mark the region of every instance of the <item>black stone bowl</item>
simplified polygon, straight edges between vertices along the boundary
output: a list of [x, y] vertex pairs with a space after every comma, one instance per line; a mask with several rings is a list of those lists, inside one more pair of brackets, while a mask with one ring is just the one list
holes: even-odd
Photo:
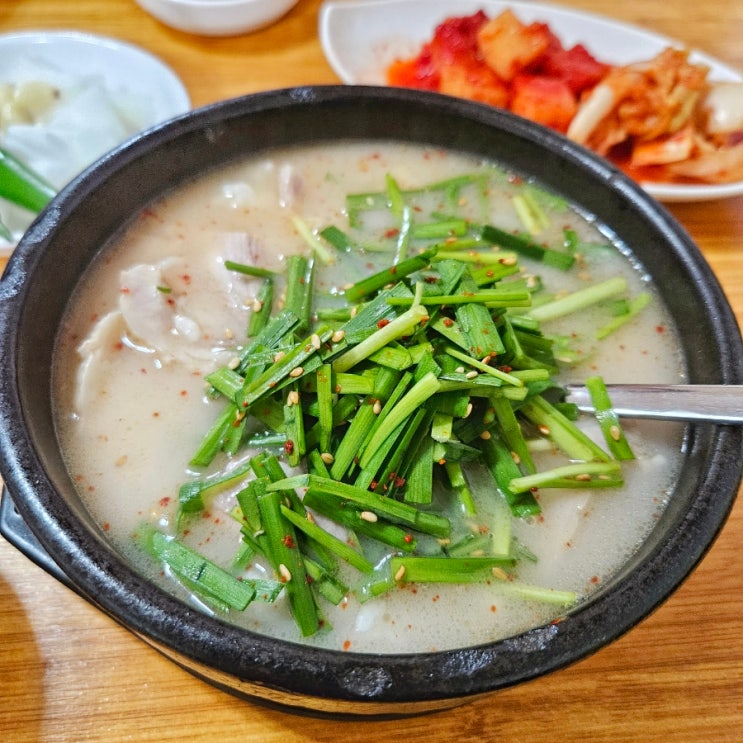
[[182, 181], [233, 158], [275, 146], [345, 139], [393, 139], [451, 148], [492, 158], [564, 195], [611, 228], [653, 278], [678, 325], [690, 383], [743, 384], [743, 349], [739, 330], [718, 283], [690, 238], [666, 211], [611, 165], [550, 131], [493, 108], [431, 94], [385, 88], [333, 87], [268, 92], [204, 107], [142, 134], [104, 157], [68, 186], [33, 224], [13, 254], [0, 285], [0, 435], [3, 478], [17, 508], [17, 517], [50, 560], [46, 566], [89, 600], [187, 670], [232, 693], [273, 705], [316, 714], [377, 717], [414, 714], [449, 707], [562, 668], [598, 650], [633, 627], [673, 592], [704, 555], [726, 519], [740, 483], [743, 428], [706, 424], [689, 425], [685, 430], [683, 468], [668, 507], [644, 545], [615, 578], [564, 620], [497, 643], [438, 653], [389, 655], [343, 653], [298, 646], [242, 630], [196, 611], [141, 578], [114, 551], [81, 502], [60, 456], [50, 401], [50, 371], [57, 331], [69, 298], [88, 265], [131, 218], [151, 200]]

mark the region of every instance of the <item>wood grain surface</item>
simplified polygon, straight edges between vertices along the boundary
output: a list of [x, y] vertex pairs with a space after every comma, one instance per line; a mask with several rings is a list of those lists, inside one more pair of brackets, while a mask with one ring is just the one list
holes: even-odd
[[[37, 742], [201, 741], [242, 742], [427, 740], [432, 741], [683, 741], [733, 743], [743, 740], [743, 501], [739, 501], [715, 545], [697, 570], [667, 603], [623, 638], [584, 661], [548, 677], [450, 711], [404, 721], [374, 722], [336, 722], [276, 712], [236, 699], [188, 675], [42, 571], [0, 537], [0, 740], [14, 743]], [[231, 38], [205, 39], [168, 29], [141, 10], [133, 0], [1, 0], [0, 34], [19, 30], [70, 29], [93, 32], [135, 43], [159, 56], [180, 75], [196, 106], [250, 92], [299, 84], [339, 82], [325, 60], [316, 34], [320, 0], [303, 0], [282, 20], [263, 31]], [[743, 71], [743, 3], [739, 0], [623, 0], [583, 0], [564, 4], [636, 23], [701, 49]], [[743, 319], [743, 197], [715, 202], [669, 206], [700, 246], [726, 292], [739, 320]]]

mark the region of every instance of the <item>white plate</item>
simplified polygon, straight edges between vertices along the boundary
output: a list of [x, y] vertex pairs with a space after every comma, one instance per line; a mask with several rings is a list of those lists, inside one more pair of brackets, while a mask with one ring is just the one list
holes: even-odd
[[[16, 143], [28, 147], [28, 152], [15, 152], [58, 187], [117, 144], [140, 131], [189, 110], [191, 106], [189, 95], [177, 75], [158, 58], [136, 46], [109, 38], [71, 31], [38, 31], [0, 35], [0, 83], [21, 83], [28, 80], [40, 79], [60, 87], [84, 111], [78, 118], [74, 114], [74, 106], [68, 105], [53, 122], [48, 132], [39, 124], [16, 130]], [[4, 216], [17, 236], [30, 222], [32, 216], [6, 204]], [[0, 238], [0, 254], [13, 248]], [[7, 143], [6, 135], [0, 132], [0, 143]], [[46, 148], [47, 156], [40, 155]]]
[[[327, 0], [322, 5], [319, 18], [319, 35], [326, 58], [340, 79], [347, 84], [385, 85], [385, 70], [397, 58], [415, 56], [424, 42], [430, 39], [436, 26], [448, 17], [469, 15], [482, 9], [491, 17], [510, 7], [523, 22], [541, 21], [547, 23], [567, 48], [580, 42], [601, 61], [622, 65], [650, 58], [669, 46], [682, 46], [678, 41], [634, 26], [597, 15], [545, 4], [529, 2], [501, 2], [497, 0]], [[743, 194], [743, 182], [717, 185], [686, 185], [643, 183], [645, 190], [656, 198], [665, 202], [713, 200]], [[690, 57], [692, 61], [709, 66], [711, 80], [743, 82], [743, 75], [710, 56], [695, 50]]]

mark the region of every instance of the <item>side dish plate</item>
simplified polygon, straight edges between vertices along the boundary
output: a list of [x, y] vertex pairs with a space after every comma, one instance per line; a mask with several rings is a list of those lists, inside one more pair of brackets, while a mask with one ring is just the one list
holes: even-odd
[[[422, 44], [430, 38], [436, 26], [448, 17], [469, 15], [481, 9], [489, 16], [494, 16], [510, 7], [523, 22], [541, 21], [548, 23], [566, 47], [581, 43], [601, 60], [615, 64], [627, 64], [652, 57], [668, 46], [681, 47], [681, 43], [671, 38], [602, 16], [535, 2], [502, 2], [496, 0], [373, 0], [327, 0], [321, 8], [319, 19], [319, 35], [326, 59], [345, 84], [385, 85], [385, 70], [396, 58], [414, 56]], [[743, 194], [743, 181], [728, 184], [690, 185], [643, 183], [643, 188], [654, 197], [664, 202], [697, 201], [719, 199]], [[710, 77], [717, 81], [743, 81], [743, 74], [702, 52], [693, 50], [691, 60], [710, 67]]]
[[[26, 131], [16, 136], [15, 144], [23, 143], [24, 150], [14, 152], [44, 177], [57, 185], [72, 177], [111, 147], [119, 144], [123, 138], [189, 110], [191, 106], [189, 95], [176, 73], [154, 55], [132, 44], [101, 36], [71, 31], [30, 31], [0, 35], [0, 84], [17, 84], [30, 81], [49, 82], [63, 91], [65, 103], [46, 121], [25, 126]], [[17, 238], [27, 226], [33, 215], [13, 211], [7, 225]], [[0, 238], [0, 255], [9, 252], [13, 246]], [[0, 144], [5, 143], [5, 133], [0, 131]], [[64, 137], [59, 132], [69, 133], [70, 138]]]
[[149, 99], [151, 103], [151, 125], [190, 110], [191, 104], [185, 87], [174, 71], [154, 55], [132, 44], [106, 37], [72, 31], [31, 31], [0, 35], [0, 82], [12, 82], [13, 66], [10, 61], [31, 57], [81, 79], [97, 76], [102, 78], [107, 88], [114, 93], [135, 94]]

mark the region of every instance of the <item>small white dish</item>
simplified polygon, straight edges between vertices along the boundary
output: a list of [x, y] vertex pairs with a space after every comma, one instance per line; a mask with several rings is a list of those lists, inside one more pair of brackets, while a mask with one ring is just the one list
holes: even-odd
[[30, 57], [62, 74], [84, 79], [96, 76], [100, 77], [108, 90], [115, 95], [135, 95], [149, 101], [149, 110], [143, 114], [149, 124], [157, 123], [189, 110], [191, 106], [190, 98], [183, 84], [174, 71], [158, 58], [144, 49], [123, 41], [91, 34], [72, 31], [31, 31], [0, 35], [0, 82], [16, 82], [18, 72]]
[[[319, 18], [319, 35], [326, 59], [341, 80], [347, 84], [384, 85], [386, 68], [396, 59], [414, 56], [422, 44], [430, 38], [437, 25], [448, 17], [469, 15], [482, 9], [491, 17], [510, 7], [523, 22], [541, 21], [547, 23], [567, 47], [580, 42], [600, 60], [622, 65], [650, 58], [669, 46], [682, 46], [678, 41], [635, 26], [595, 14], [534, 2], [485, 0], [326, 0], [321, 7]], [[665, 202], [683, 202], [721, 199], [743, 194], [743, 181], [728, 184], [694, 185], [643, 183], [643, 188], [654, 197]], [[695, 50], [689, 58], [710, 68], [710, 78], [717, 81], [743, 81], [743, 75], [707, 54]]]
[[[157, 57], [134, 45], [109, 38], [71, 31], [33, 31], [0, 35], [0, 84], [16, 85], [31, 81], [47, 82], [60, 90], [60, 102], [42, 120], [32, 124], [19, 124], [0, 132], [0, 142], [56, 187], [61, 187], [101, 155], [137, 132], [187, 111], [191, 108], [189, 95], [177, 75]], [[17, 240], [35, 215], [0, 200], [0, 216]], [[9, 253], [15, 245], [0, 238], [0, 255]]]
[[199, 35], [214, 36], [231, 36], [249, 32], [264, 27], [286, 14], [299, 0], [136, 0], [138, 5], [162, 22], [175, 29]]

